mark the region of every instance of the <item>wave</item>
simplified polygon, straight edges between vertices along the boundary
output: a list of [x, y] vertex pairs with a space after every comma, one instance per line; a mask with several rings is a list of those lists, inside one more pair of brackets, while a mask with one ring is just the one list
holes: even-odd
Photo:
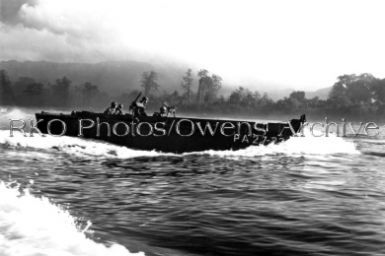
[[253, 146], [240, 150], [235, 151], [231, 150], [221, 151], [210, 150], [194, 154], [206, 154], [214, 156], [231, 157], [248, 157], [268, 155], [276, 155], [280, 154], [287, 155], [324, 155], [347, 154], [360, 154], [360, 152], [352, 141], [348, 141], [335, 135], [331, 135], [328, 137], [315, 137], [310, 135], [309, 132], [305, 131], [305, 136], [292, 137], [288, 140], [277, 144], [271, 144], [267, 146]]
[[218, 151], [210, 150], [199, 152], [187, 153], [179, 155], [154, 151], [137, 150], [102, 142], [73, 137], [58, 137], [50, 136], [42, 137], [38, 134], [33, 137], [25, 137], [19, 132], [14, 132], [14, 137], [10, 137], [9, 131], [0, 131], [0, 144], [14, 147], [29, 148], [45, 150], [53, 150], [81, 157], [93, 157], [114, 158], [123, 159], [140, 157], [175, 156], [198, 155], [208, 155], [222, 157], [248, 157], [283, 154], [290, 155], [322, 155], [345, 154], [359, 154], [360, 152], [352, 141], [345, 140], [342, 138], [334, 136], [320, 138], [308, 136], [302, 137], [292, 137], [287, 141], [277, 144], [273, 144], [266, 146], [251, 146], [245, 149], [235, 151], [231, 150]]
[[[198, 154], [199, 155], [203, 154], [221, 157], [249, 157], [267, 155], [285, 154], [290, 155], [317, 155], [346, 154], [359, 154], [360, 152], [356, 147], [354, 143], [332, 134], [328, 137], [315, 137], [311, 135], [309, 130], [305, 130], [305, 137], [292, 137], [287, 141], [277, 144], [265, 146], [251, 146], [245, 149], [236, 151], [230, 150], [218, 151], [210, 150], [199, 152], [187, 153], [180, 155], [170, 154], [154, 151], [136, 150], [103, 142], [72, 137], [57, 137], [51, 136], [41, 137], [39, 134], [34, 137], [25, 137], [18, 132], [14, 132], [15, 137], [10, 137], [9, 130], [0, 130], [0, 145], [7, 145], [13, 147], [29, 148], [41, 150], [54, 150], [81, 157], [93, 157], [116, 158], [122, 159], [140, 157], [175, 156], [181, 156]], [[9, 122], [9, 118], [16, 119], [29, 119], [33, 118], [33, 110], [14, 108], [5, 113], [1, 114], [1, 120]]]
[[67, 136], [57, 137], [48, 135], [44, 137], [37, 134], [32, 137], [28, 136], [24, 137], [22, 133], [18, 132], [14, 132], [14, 137], [10, 137], [10, 132], [5, 130], [0, 130], [0, 144], [15, 147], [28, 148], [46, 150], [53, 150], [81, 157], [91, 157], [122, 158], [149, 157], [159, 156], [161, 153], [154, 151], [135, 150], [124, 147], [102, 142], [73, 137], [65, 137]]
[[364, 154], [365, 155], [380, 157], [385, 157], [385, 152], [368, 151], [367, 151], [365, 151]]
[[5, 256], [26, 256], [33, 255], [50, 256], [54, 255], [83, 256], [103, 256], [107, 255], [116, 256], [127, 256], [131, 255], [144, 256], [144, 252], [135, 253], [131, 253], [124, 246], [117, 244], [113, 244], [109, 246], [96, 242], [86, 237], [85, 232], [89, 225], [82, 231], [76, 226], [76, 219], [64, 210], [50, 202], [47, 198], [43, 197], [39, 198], [31, 195], [27, 189], [21, 190], [17, 184], [0, 182], [0, 255]]
[[22, 109], [18, 108], [14, 108], [10, 109], [6, 109], [6, 111], [0, 111], [0, 129], [5, 129], [9, 127], [9, 120], [12, 119], [24, 119], [22, 120], [34, 119], [34, 112], [31, 110]]
[[10, 109], [6, 108], [2, 110], [4, 111], [0, 111], [0, 117], [10, 119], [16, 119], [28, 117], [33, 117], [33, 113], [30, 109], [30, 111], [24, 110], [20, 108], [12, 108]]

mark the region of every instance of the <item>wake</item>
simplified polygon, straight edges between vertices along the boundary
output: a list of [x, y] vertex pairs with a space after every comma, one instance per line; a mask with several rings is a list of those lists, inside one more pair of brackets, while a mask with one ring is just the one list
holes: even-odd
[[0, 146], [38, 150], [61, 152], [79, 157], [90, 158], [114, 158], [123, 159], [139, 157], [173, 156], [200, 155], [209, 155], [221, 157], [250, 157], [268, 155], [276, 155], [281, 154], [297, 156], [298, 155], [322, 155], [345, 154], [361, 154], [352, 141], [348, 141], [332, 134], [328, 137], [317, 137], [311, 136], [309, 130], [305, 130], [305, 137], [292, 137], [287, 141], [277, 144], [271, 144], [267, 146], [251, 146], [245, 149], [236, 151], [228, 150], [220, 151], [210, 150], [199, 152], [180, 154], [173, 154], [154, 151], [136, 150], [128, 148], [94, 140], [86, 140], [81, 138], [69, 137], [58, 137], [50, 136], [42, 137], [36, 133], [34, 137], [25, 137], [19, 132], [14, 132], [14, 137], [10, 137], [9, 126], [9, 119], [34, 119], [33, 110], [25, 110], [16, 108], [4, 113], [0, 114], [0, 141]]
[[203, 154], [207, 154], [215, 156], [232, 157], [248, 157], [268, 155], [282, 155], [295, 156], [318, 155], [352, 154], [360, 154], [360, 152], [352, 141], [348, 141], [334, 135], [330, 135], [329, 137], [314, 137], [305, 133], [305, 137], [292, 137], [288, 140], [277, 144], [271, 144], [267, 146], [251, 146], [245, 149], [234, 151], [229, 150], [225, 151], [220, 151], [210, 150], [201, 153]]
[[33, 137], [25, 137], [19, 132], [14, 132], [14, 137], [10, 137], [10, 132], [6, 130], [0, 130], [0, 146], [7, 147], [60, 152], [83, 158], [114, 158], [123, 159], [141, 157], [173, 156], [200, 155], [208, 155], [222, 157], [250, 157], [268, 155], [276, 155], [281, 154], [297, 156], [300, 155], [322, 155], [345, 154], [361, 154], [352, 141], [348, 141], [336, 136], [321, 138], [307, 136], [303, 137], [292, 137], [287, 141], [276, 144], [271, 144], [267, 146], [251, 146], [245, 149], [235, 151], [229, 150], [220, 151], [210, 150], [198, 152], [179, 154], [166, 153], [154, 151], [137, 150], [98, 141], [72, 137], [58, 137], [50, 136], [42, 137], [36, 133]]
[[112, 145], [112, 144], [78, 138], [64, 136], [60, 137], [56, 137], [48, 135], [44, 137], [37, 134], [32, 137], [24, 137], [22, 133], [18, 132], [14, 132], [14, 137], [10, 137], [10, 132], [5, 130], [0, 130], [0, 145], [16, 148], [33, 149], [56, 151], [61, 152], [80, 157], [88, 157], [90, 158], [94, 157], [117, 158], [130, 158], [147, 156], [150, 157], [158, 156], [160, 153], [153, 151], [149, 151], [135, 150], [124, 147]]
[[5, 256], [30, 256], [34, 255], [49, 256], [54, 255], [83, 256], [103, 256], [107, 255], [116, 256], [144, 256], [144, 252], [134, 253], [129, 252], [124, 246], [117, 244], [113, 244], [109, 246], [95, 242], [85, 236], [84, 232], [87, 228], [82, 231], [77, 227], [75, 218], [66, 211], [53, 204], [45, 197], [38, 198], [31, 195], [28, 190], [20, 191], [19, 186], [11, 183], [5, 183], [0, 180], [0, 255]]

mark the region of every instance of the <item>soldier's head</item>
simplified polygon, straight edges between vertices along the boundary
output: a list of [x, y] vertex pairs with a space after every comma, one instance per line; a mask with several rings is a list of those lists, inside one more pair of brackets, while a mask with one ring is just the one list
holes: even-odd
[[115, 108], [116, 106], [116, 102], [112, 101], [114, 102], [111, 102], [111, 106], [110, 104], [111, 108]]
[[148, 103], [148, 97], [144, 97], [146, 96], [142, 97], [141, 102], [141, 103], [146, 104]]

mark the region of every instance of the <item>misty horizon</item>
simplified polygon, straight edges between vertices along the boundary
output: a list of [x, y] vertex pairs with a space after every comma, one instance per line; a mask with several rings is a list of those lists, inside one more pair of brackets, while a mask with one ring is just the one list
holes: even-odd
[[[149, 63], [142, 61], [112, 61], [90, 62], [56, 62], [43, 60], [41, 61], [24, 61], [12, 60], [0, 61], [0, 69], [6, 70], [9, 73], [11, 80], [16, 81], [21, 78], [28, 77], [49, 85], [54, 82], [57, 78], [66, 76], [78, 84], [89, 82], [100, 86], [111, 93], [117, 95], [134, 90], [140, 90], [140, 81], [142, 73], [152, 70], [158, 73], [160, 80], [160, 89], [159, 93], [177, 91], [181, 92], [180, 82], [182, 77], [186, 70], [190, 68], [188, 65], [180, 65], [172, 63], [163, 64], [159, 62]], [[218, 94], [225, 96], [229, 96], [233, 90], [242, 87], [262, 94], [267, 93], [274, 101], [289, 96], [290, 92], [298, 91], [292, 88], [281, 88], [258, 82], [238, 83], [232, 83], [223, 79], [222, 87]], [[308, 98], [317, 97], [325, 100], [333, 84], [329, 86], [314, 90], [308, 91], [305, 90]], [[198, 85], [198, 79], [197, 74], [200, 69], [192, 69], [194, 81], [193, 82], [193, 89], [197, 91]], [[218, 75], [222, 77], [222, 74], [215, 74]]]

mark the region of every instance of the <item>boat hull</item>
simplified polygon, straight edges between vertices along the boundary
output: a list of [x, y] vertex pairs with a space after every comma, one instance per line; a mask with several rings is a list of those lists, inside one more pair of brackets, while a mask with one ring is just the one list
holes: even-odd
[[70, 114], [36, 113], [37, 127], [42, 133], [57, 136], [68, 136], [99, 140], [135, 149], [179, 153], [209, 150], [237, 150], [253, 145], [267, 145], [271, 143], [278, 143], [286, 140], [298, 133], [305, 118], [299, 119], [293, 119], [288, 122], [278, 122], [258, 123], [250, 121], [205, 119], [181, 117], [148, 117], [134, 118], [130, 115], [108, 115], [83, 111]]

